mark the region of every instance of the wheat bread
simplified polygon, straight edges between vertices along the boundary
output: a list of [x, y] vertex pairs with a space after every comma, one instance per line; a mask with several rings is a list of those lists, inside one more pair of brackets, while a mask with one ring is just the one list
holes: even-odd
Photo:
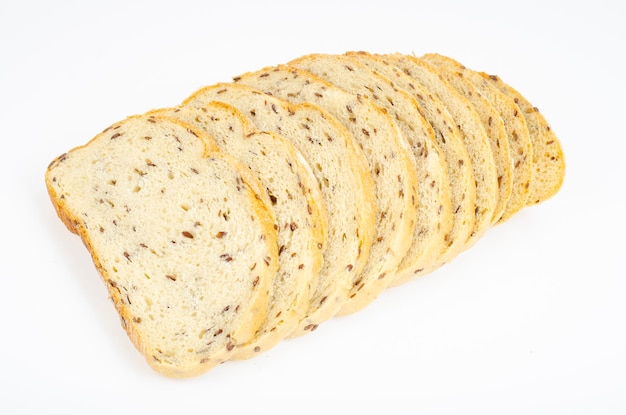
[[206, 135], [184, 123], [163, 117], [135, 116], [119, 122], [99, 134], [85, 145], [74, 149], [54, 160], [46, 171], [46, 183], [50, 197], [59, 215], [70, 231], [80, 235], [103, 279], [129, 337], [155, 370], [167, 376], [182, 377], [197, 375], [228, 359], [237, 344], [248, 342], [264, 319], [270, 290], [277, 268], [277, 237], [272, 210], [258, 179], [234, 159], [221, 153]]
[[322, 250], [318, 247], [325, 245], [327, 226], [326, 211], [316, 179], [307, 162], [291, 142], [278, 134], [255, 130], [247, 118], [232, 106], [218, 102], [211, 102], [202, 108], [186, 107], [158, 109], [150, 114], [162, 114], [179, 119], [197, 127], [215, 139], [220, 150], [233, 156], [249, 168], [259, 179], [268, 194], [278, 227], [279, 267], [270, 296], [265, 320], [254, 337], [248, 342], [237, 346], [231, 359], [250, 358], [261, 352], [269, 350], [290, 334], [304, 317], [308, 307], [311, 294], [315, 289], [322, 263]]
[[514, 101], [521, 110], [527, 126], [532, 145], [532, 159], [533, 171], [526, 205], [536, 205], [554, 196], [559, 190], [563, 183], [565, 172], [565, 161], [560, 141], [538, 108], [534, 106], [518, 91], [505, 82], [497, 75], [491, 75], [481, 72], [481, 76], [489, 81]]
[[327, 244], [324, 248], [324, 262], [319, 276], [318, 285], [311, 299], [306, 316], [291, 336], [301, 335], [314, 330], [323, 322], [334, 316], [346, 301], [356, 275], [360, 274], [366, 264], [373, 239], [376, 210], [373, 183], [367, 167], [367, 161], [362, 151], [355, 143], [349, 132], [332, 115], [312, 103], [292, 104], [264, 93], [258, 89], [239, 84], [223, 83], [205, 87], [195, 92], [183, 102], [183, 106], [201, 107], [212, 101], [220, 101], [238, 108], [258, 129], [281, 134], [295, 145], [312, 168], [318, 182], [328, 214], [328, 225]]
[[468, 68], [451, 58], [437, 54], [424, 55], [430, 62], [452, 68], [460, 73], [474, 85], [492, 104], [498, 111], [504, 124], [510, 149], [512, 172], [511, 194], [504, 210], [497, 223], [503, 223], [524, 207], [528, 199], [533, 170], [532, 166], [533, 154], [533, 149], [527, 125], [520, 109], [514, 100], [495, 87], [489, 79], [483, 77], [477, 72]]
[[462, 73], [451, 66], [445, 65], [432, 55], [423, 55], [422, 59], [438, 68], [442, 77], [454, 87], [456, 91], [467, 99], [473, 105], [480, 117], [488, 137], [496, 166], [498, 185], [497, 202], [491, 220], [492, 225], [498, 222], [504, 212], [511, 194], [512, 168], [510, 149], [503, 120], [497, 110], [487, 98], [483, 96], [476, 86], [467, 79]]
[[469, 154], [476, 187], [475, 216], [475, 223], [474, 228], [464, 247], [466, 249], [477, 241], [491, 225], [493, 214], [497, 201], [498, 190], [497, 173], [492, 150], [485, 130], [478, 114], [470, 102], [462, 96], [444, 79], [440, 75], [438, 70], [427, 62], [411, 55], [402, 55], [398, 53], [384, 56], [390, 61], [438, 97], [446, 107], [459, 127], [463, 141]]
[[294, 103], [311, 102], [321, 107], [337, 118], [352, 134], [356, 142], [364, 152], [374, 185], [377, 209], [374, 240], [367, 263], [361, 273], [356, 276], [347, 301], [338, 313], [342, 315], [360, 310], [373, 301], [391, 282], [399, 264], [411, 245], [417, 220], [427, 220], [417, 216], [418, 196], [418, 179], [415, 156], [397, 125], [388, 113], [361, 95], [351, 94], [308, 72], [282, 65], [235, 77], [235, 82], [251, 86], [277, 97]]

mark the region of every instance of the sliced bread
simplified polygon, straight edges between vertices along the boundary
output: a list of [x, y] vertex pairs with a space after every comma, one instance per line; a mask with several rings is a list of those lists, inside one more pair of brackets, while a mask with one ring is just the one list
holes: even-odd
[[497, 202], [491, 220], [492, 225], [496, 223], [503, 214], [511, 194], [512, 168], [510, 150], [504, 123], [498, 111], [487, 98], [483, 96], [476, 86], [467, 79], [463, 74], [452, 66], [445, 65], [431, 55], [425, 55], [421, 58], [438, 68], [442, 77], [473, 105], [480, 117], [490, 142], [496, 166], [498, 185], [498, 193]]
[[386, 288], [393, 278], [401, 259], [405, 256], [412, 242], [416, 224], [418, 199], [418, 177], [414, 155], [394, 120], [386, 112], [369, 100], [359, 95], [351, 94], [308, 72], [282, 65], [255, 72], [244, 74], [235, 78], [236, 82], [254, 87], [279, 98], [296, 103], [308, 101], [320, 106], [338, 119], [352, 134], [357, 144], [363, 149], [374, 184], [377, 210], [374, 240], [365, 269], [354, 279], [348, 300], [338, 314], [347, 314], [361, 309], [371, 302]]
[[488, 78], [482, 77], [479, 73], [468, 68], [456, 61], [446, 56], [435, 54], [428, 54], [424, 56], [432, 63], [436, 63], [440, 66], [444, 65], [455, 70], [471, 82], [492, 104], [498, 111], [504, 124], [510, 151], [512, 170], [511, 194], [504, 210], [497, 223], [505, 222], [525, 206], [528, 199], [533, 170], [532, 168], [533, 150], [527, 125], [520, 109], [514, 100], [495, 87]]
[[432, 191], [428, 196], [427, 202], [422, 204], [428, 209], [427, 222], [421, 223], [424, 227], [419, 228], [413, 250], [409, 251], [406, 262], [401, 262], [398, 274], [416, 275], [431, 268], [439, 259], [448, 242], [445, 237], [454, 232], [452, 220], [452, 204], [448, 203], [450, 196], [447, 190], [445, 170], [437, 170], [441, 165], [441, 159], [437, 159], [438, 154], [429, 140], [429, 125], [422, 115], [419, 106], [408, 93], [395, 87], [388, 79], [373, 71], [353, 57], [342, 55], [315, 54], [304, 56], [290, 62], [289, 66], [307, 71], [351, 93], [369, 99], [387, 111], [396, 121], [402, 133], [412, 148], [427, 152], [434, 151], [433, 155], [417, 152], [418, 157], [432, 156], [433, 164], [426, 164], [434, 169], [428, 171], [431, 176], [422, 175], [429, 187], [423, 186], [419, 188]]
[[279, 267], [271, 293], [265, 320], [251, 341], [237, 346], [232, 359], [249, 358], [273, 347], [293, 331], [304, 317], [309, 305], [310, 296], [317, 286], [318, 275], [322, 264], [322, 250], [318, 247], [324, 245], [327, 228], [326, 211], [316, 179], [308, 164], [290, 141], [275, 133], [256, 131], [244, 115], [233, 107], [219, 102], [211, 102], [202, 108], [186, 107], [162, 109], [150, 112], [171, 116], [198, 127], [214, 138], [220, 150], [233, 156], [252, 170], [268, 193], [278, 226]]
[[109, 127], [85, 145], [72, 150], [53, 161], [46, 172], [46, 183], [51, 200], [69, 230], [80, 235], [104, 281], [121, 319], [122, 325], [137, 348], [155, 370], [167, 376], [180, 377], [197, 375], [228, 359], [236, 345], [250, 340], [264, 319], [269, 295], [278, 264], [277, 238], [273, 214], [263, 188], [249, 170], [230, 157], [220, 153], [205, 134], [179, 121], [156, 116], [134, 116]]
[[537, 107], [533, 106], [523, 95], [496, 75], [480, 74], [509, 97], [519, 106], [527, 125], [533, 149], [532, 154], [533, 173], [526, 205], [536, 205], [550, 198], [558, 192], [562, 185], [565, 174], [565, 161], [560, 141], [544, 117], [539, 111]]
[[[393, 285], [398, 285], [422, 274], [430, 272], [456, 255], [463, 247], [473, 228], [474, 216], [475, 187], [468, 154], [462, 142], [458, 128], [441, 102], [418, 83], [414, 82], [404, 73], [381, 57], [365, 53], [351, 53], [350, 57], [355, 60], [350, 68], [357, 66], [379, 80], [374, 94], [378, 100], [382, 92], [391, 89], [399, 91], [398, 96], [390, 101], [390, 112], [400, 101], [408, 102], [404, 105], [414, 105], [416, 110], [433, 131], [437, 147], [442, 153], [444, 175], [447, 176], [446, 192], [433, 207], [441, 210], [441, 214], [448, 218], [448, 226], [440, 228], [444, 231], [444, 242], [434, 260], [416, 267], [414, 262], [407, 257], [404, 264], [412, 264], [401, 269], [395, 277]], [[429, 174], [426, 179], [426, 183], [433, 183], [427, 179], [433, 176]]]
[[438, 97], [446, 107], [459, 127], [463, 141], [469, 154], [476, 187], [475, 216], [475, 226], [465, 245], [465, 249], [475, 243], [486, 231], [490, 227], [497, 202], [498, 190], [497, 172], [493, 154], [488, 137], [478, 114], [470, 102], [462, 96], [441, 76], [436, 68], [425, 61], [410, 55], [393, 54], [384, 56], [407, 74]]
[[317, 179], [328, 214], [328, 227], [327, 244], [324, 248], [324, 262], [319, 276], [318, 285], [312, 297], [306, 316], [291, 336], [301, 335], [316, 329], [320, 323], [334, 316], [343, 306], [347, 299], [356, 275], [360, 274], [366, 264], [373, 239], [376, 211], [373, 184], [363, 152], [355, 143], [348, 130], [331, 115], [312, 103], [292, 104], [245, 85], [224, 83], [206, 87], [197, 91], [184, 101], [183, 106], [204, 107], [208, 102], [219, 101], [232, 105], [245, 114], [258, 129], [279, 133], [292, 142], [310, 165]]

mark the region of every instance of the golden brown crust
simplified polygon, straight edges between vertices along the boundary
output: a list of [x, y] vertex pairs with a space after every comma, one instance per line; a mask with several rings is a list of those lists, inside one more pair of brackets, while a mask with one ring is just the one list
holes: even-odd
[[533, 148], [532, 156], [533, 174], [530, 184], [529, 193], [526, 205], [529, 206], [539, 204], [555, 195], [562, 186], [565, 174], [565, 159], [560, 141], [542, 114], [518, 91], [506, 83], [498, 75], [480, 74], [487, 79], [501, 91], [513, 99], [520, 109], [526, 122]]

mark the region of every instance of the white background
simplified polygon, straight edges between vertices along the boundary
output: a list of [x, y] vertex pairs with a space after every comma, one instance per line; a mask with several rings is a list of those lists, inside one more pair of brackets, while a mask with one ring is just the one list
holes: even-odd
[[[316, 1], [310, 2], [180, 1], [110, 1], [102, 2], [40, 1], [1, 2], [0, 13], [0, 82], [2, 231], [0, 303], [1, 332], [0, 414], [88, 414], [296, 413], [543, 414], [626, 414], [626, 293], [624, 204], [625, 112], [623, 11], [618, 1], [571, 2], [529, 1], [510, 3], [499, 1]], [[44, 170], [54, 157], [84, 142], [116, 120], [157, 107], [176, 105], [197, 88], [313, 52], [340, 53], [349, 50], [448, 54], [472, 68], [498, 74], [538, 106], [562, 140], [568, 168], [562, 192], [546, 203], [523, 211], [508, 222], [489, 231], [477, 245], [434, 273], [384, 293], [375, 303], [357, 314], [328, 322], [311, 335], [286, 342], [253, 360], [227, 363], [198, 378], [170, 380], [153, 372], [128, 340], [81, 240], [68, 232], [56, 216], [44, 188]]]

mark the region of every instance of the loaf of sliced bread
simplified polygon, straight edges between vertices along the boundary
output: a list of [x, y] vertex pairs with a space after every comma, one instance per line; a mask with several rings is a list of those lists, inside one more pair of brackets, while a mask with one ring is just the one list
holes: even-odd
[[394, 120], [383, 110], [368, 99], [359, 95], [351, 94], [308, 72], [282, 65], [235, 77], [236, 82], [254, 87], [279, 98], [295, 103], [311, 102], [325, 109], [339, 120], [352, 134], [357, 144], [363, 149], [374, 184], [377, 210], [374, 240], [365, 269], [354, 279], [347, 302], [340, 310], [340, 314], [347, 314], [361, 309], [373, 301], [388, 285], [396, 271], [400, 261], [406, 254], [412, 242], [417, 219], [418, 191], [418, 177], [414, 155]]
[[[422, 171], [421, 179], [426, 180], [427, 186], [420, 186], [428, 193], [420, 207], [426, 208], [422, 213], [426, 214], [423, 222], [419, 221], [416, 238], [413, 243], [413, 249], [408, 252], [407, 261], [401, 262], [398, 274], [415, 275], [430, 269], [439, 258], [446, 245], [446, 237], [452, 230], [452, 205], [448, 203], [450, 195], [446, 193], [450, 185], [446, 180], [445, 170], [441, 169], [442, 161], [428, 134], [429, 125], [422, 115], [418, 105], [408, 93], [395, 87], [390, 80], [372, 70], [353, 57], [342, 55], [315, 54], [301, 57], [289, 63], [289, 66], [310, 72], [353, 94], [369, 99], [387, 111], [396, 121], [404, 137], [417, 152], [417, 159], [431, 156], [432, 163], [421, 164], [430, 170]], [[419, 153], [422, 148], [427, 153]]]
[[480, 74], [509, 97], [519, 106], [527, 125], [532, 145], [532, 157], [533, 173], [526, 205], [536, 205], [550, 198], [558, 192], [562, 185], [565, 173], [565, 162], [561, 144], [555, 133], [537, 107], [533, 106], [524, 96], [496, 75]]
[[179, 121], [155, 116], [134, 116], [115, 124], [98, 135], [87, 144], [72, 150], [53, 161], [46, 172], [46, 182], [51, 200], [69, 230], [80, 235], [105, 283], [128, 335], [153, 368], [164, 375], [178, 377], [197, 375], [228, 359], [237, 345], [249, 342], [264, 320], [269, 295], [278, 264], [277, 232], [274, 228], [274, 217], [264, 190], [248, 169], [232, 158], [220, 153], [206, 135]]
[[179, 105], [128, 117], [108, 127], [84, 145], [71, 150], [51, 161], [44, 179], [53, 206], [65, 226], [82, 239], [105, 286], [129, 338], [154, 370], [169, 377], [194, 377], [228, 360], [251, 358], [276, 346], [284, 339], [310, 333], [332, 317], [355, 312], [372, 303], [386, 289], [437, 269], [479, 240], [489, 227], [507, 220], [524, 207], [547, 201], [561, 188], [566, 173], [562, 145], [542, 115], [526, 98], [497, 76], [471, 70], [451, 58], [439, 54], [413, 55], [348, 52], [339, 55], [313, 54], [232, 78], [234, 82], [214, 84], [197, 90]]
[[328, 225], [327, 244], [324, 250], [324, 262], [319, 276], [318, 285], [311, 299], [306, 316], [291, 336], [296, 336], [312, 331], [320, 324], [333, 316], [342, 308], [348, 297], [356, 275], [361, 273], [368, 259], [374, 233], [376, 207], [372, 180], [363, 151], [356, 145], [348, 130], [329, 113], [312, 103], [292, 104], [264, 93], [258, 89], [239, 84], [224, 83], [206, 87], [197, 91], [184, 101], [183, 106], [204, 107], [208, 102], [219, 101], [232, 105], [245, 114], [258, 129], [281, 134], [295, 145], [312, 168], [318, 182], [328, 214]]
[[233, 156], [252, 170], [268, 193], [278, 226], [279, 266], [270, 297], [265, 320], [252, 340], [237, 347], [234, 351], [233, 359], [250, 358], [273, 347], [293, 331], [304, 317], [309, 305], [310, 296], [317, 286], [318, 276], [322, 263], [322, 251], [318, 246], [324, 246], [327, 229], [326, 211], [317, 181], [308, 164], [290, 141], [275, 133], [256, 131], [246, 117], [233, 107], [219, 102], [211, 102], [202, 108], [186, 107], [162, 109], [150, 112], [171, 116], [198, 127], [214, 138], [222, 151]]
[[390, 61], [438, 97], [446, 107], [459, 127], [463, 141], [469, 154], [476, 187], [475, 216], [474, 228], [464, 247], [466, 249], [477, 241], [486, 231], [491, 226], [493, 214], [497, 203], [498, 189], [497, 172], [493, 154], [488, 137], [478, 114], [470, 102], [462, 96], [440, 75], [438, 70], [427, 62], [411, 55], [392, 54], [385, 57]]
[[525, 206], [528, 199], [532, 173], [533, 150], [527, 125], [520, 109], [514, 100], [495, 87], [489, 79], [482, 77], [479, 73], [468, 68], [451, 58], [437, 54], [428, 54], [423, 56], [430, 62], [439, 66], [445, 66], [455, 70], [471, 82], [492, 104], [499, 112], [504, 125], [508, 140], [511, 158], [512, 174], [511, 193], [505, 208], [497, 223], [505, 222]]
[[467, 99], [473, 105], [480, 117], [490, 142], [497, 173], [498, 189], [497, 202], [491, 220], [492, 225], [498, 222], [504, 211], [511, 194], [512, 168], [510, 149], [503, 120], [497, 110], [487, 98], [483, 96], [476, 86], [472, 83], [458, 70], [451, 66], [443, 64], [434, 55], [425, 55], [421, 58], [438, 68], [442, 77], [454, 87], [456, 91]]

